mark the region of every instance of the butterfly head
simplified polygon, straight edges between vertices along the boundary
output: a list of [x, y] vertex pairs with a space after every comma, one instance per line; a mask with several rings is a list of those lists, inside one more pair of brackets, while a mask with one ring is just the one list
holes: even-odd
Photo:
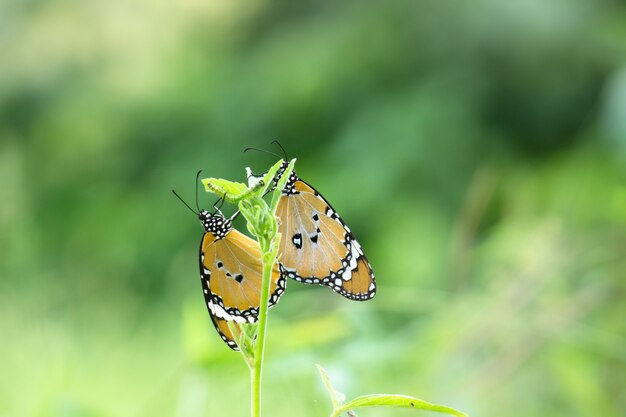
[[289, 164], [289, 161], [285, 159], [281, 159], [282, 162], [280, 167], [277, 173], [276, 177], [279, 178], [281, 177], [287, 168]]
[[205, 231], [205, 232], [212, 233], [217, 239], [221, 239], [225, 237], [232, 227], [232, 222], [230, 219], [226, 219], [221, 213], [217, 214], [213, 214], [205, 210], [200, 210], [198, 216], [199, 220]]
[[[298, 179], [297, 175], [293, 169], [289, 178], [283, 190], [283, 194], [295, 194], [296, 192], [294, 187], [295, 183]], [[278, 181], [284, 174], [290, 162], [283, 158], [281, 166], [278, 171], [274, 179], [274, 185], [273, 189], [278, 185]]]

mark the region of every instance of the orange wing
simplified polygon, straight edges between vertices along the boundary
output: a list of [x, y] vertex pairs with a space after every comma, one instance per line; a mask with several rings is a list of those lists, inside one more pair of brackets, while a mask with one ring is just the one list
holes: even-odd
[[284, 190], [277, 207], [277, 215], [280, 221], [279, 232], [282, 234], [279, 255], [281, 274], [307, 284], [319, 284], [328, 286], [345, 297], [354, 300], [368, 300], [374, 296], [376, 287], [373, 272], [359, 244], [350, 230], [328, 202], [312, 187], [293, 175]]
[[[202, 285], [206, 303], [214, 325], [219, 334], [229, 347], [237, 350], [237, 346], [226, 322], [233, 321], [240, 323], [256, 323], [259, 310], [262, 275], [261, 253], [257, 242], [236, 230], [232, 228], [223, 239], [218, 239], [210, 232], [205, 233], [202, 240], [200, 250], [200, 266]], [[270, 306], [276, 305], [285, 288], [285, 279], [279, 272], [279, 268], [275, 266], [272, 273], [272, 279], [270, 285]]]

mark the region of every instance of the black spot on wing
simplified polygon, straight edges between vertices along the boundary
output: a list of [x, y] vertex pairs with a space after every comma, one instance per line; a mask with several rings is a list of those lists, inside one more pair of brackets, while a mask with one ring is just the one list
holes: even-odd
[[292, 242], [296, 247], [297, 249], [301, 249], [302, 247], [302, 235], [299, 233], [295, 234], [294, 234], [292, 238]]

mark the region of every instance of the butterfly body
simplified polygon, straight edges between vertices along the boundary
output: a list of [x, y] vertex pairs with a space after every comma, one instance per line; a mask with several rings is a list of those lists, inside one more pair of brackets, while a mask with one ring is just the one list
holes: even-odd
[[[305, 284], [318, 284], [327, 286], [348, 299], [362, 301], [370, 299], [375, 295], [376, 288], [374, 276], [370, 265], [360, 245], [349, 228], [333, 208], [319, 192], [301, 179], [293, 170], [281, 194], [276, 214], [279, 219], [279, 231], [282, 236], [279, 252], [279, 265], [281, 274]], [[285, 160], [275, 179], [274, 187], [288, 165]]]
[[[233, 349], [238, 349], [235, 339], [228, 325], [228, 321], [239, 323], [253, 323], [257, 321], [259, 312], [262, 272], [261, 252], [257, 242], [232, 227], [232, 221], [219, 214], [212, 214], [202, 209], [199, 213], [199, 219], [205, 231], [200, 244], [199, 259], [200, 272], [204, 296], [211, 319], [217, 331], [226, 344]], [[285, 279], [280, 273], [276, 265], [272, 272], [270, 288], [270, 306], [277, 303], [285, 288]]]

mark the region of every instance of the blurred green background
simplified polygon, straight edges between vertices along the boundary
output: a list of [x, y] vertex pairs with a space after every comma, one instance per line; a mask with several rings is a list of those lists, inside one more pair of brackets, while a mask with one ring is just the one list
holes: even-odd
[[[325, 365], [337, 388], [351, 397], [374, 392], [405, 393], [459, 408], [475, 416], [623, 416], [626, 401], [626, 5], [619, 1], [557, 0], [276, 1], [182, 0], [174, 3], [143, 0], [1, 0], [0, 13], [0, 417], [17, 416], [248, 416], [248, 372], [240, 357], [223, 344], [211, 326], [201, 294], [196, 253], [202, 230], [196, 219], [169, 192], [173, 188], [193, 201], [195, 172], [202, 167], [207, 175], [244, 181], [245, 165], [260, 173], [277, 159], [261, 153], [241, 153], [246, 145], [275, 150], [269, 142], [277, 138], [297, 161], [298, 174], [319, 189], [343, 216], [363, 245], [377, 276], [380, 291], [371, 303], [350, 302], [328, 290], [290, 283], [286, 294], [271, 314], [263, 407], [268, 416], [325, 416], [330, 406], [313, 364]], [[365, 410], [363, 416], [413, 416], [412, 411]], [[202, 204], [208, 208], [215, 198], [202, 194]]]

